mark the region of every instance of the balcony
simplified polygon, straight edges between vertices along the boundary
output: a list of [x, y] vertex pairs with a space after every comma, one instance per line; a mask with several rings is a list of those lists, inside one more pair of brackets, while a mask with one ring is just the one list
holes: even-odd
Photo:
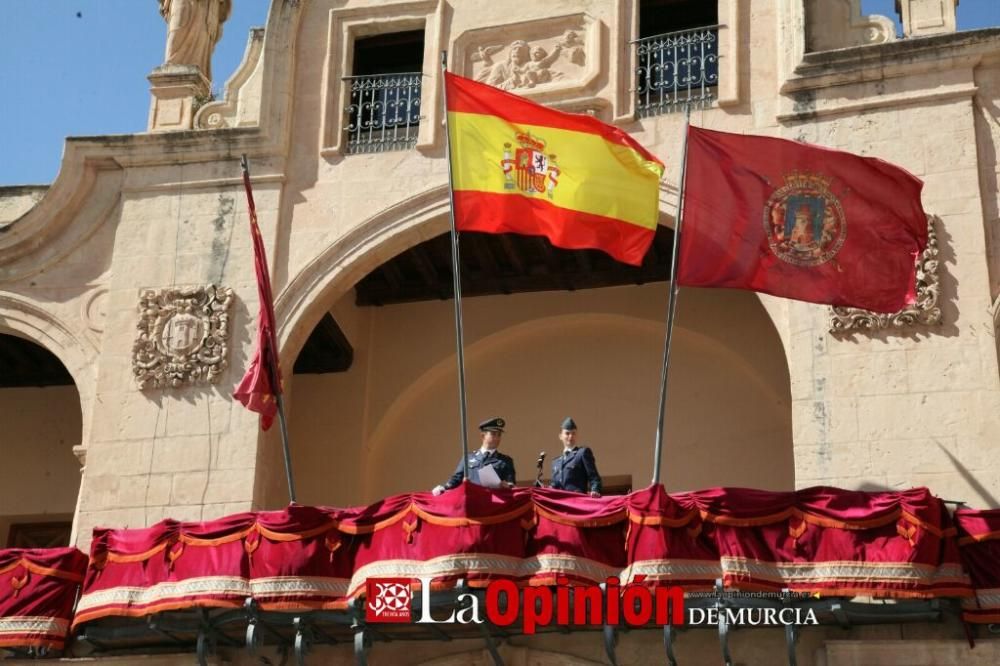
[[[1000, 552], [1000, 510], [958, 509], [954, 514], [926, 488], [871, 493], [817, 486], [787, 493], [728, 487], [672, 494], [658, 484], [626, 495], [596, 498], [545, 488], [487, 489], [467, 482], [441, 497], [423, 491], [390, 496], [368, 506], [339, 508], [290, 504], [285, 510], [248, 512], [203, 522], [164, 521], [142, 529], [94, 529], [90, 558], [74, 548], [0, 550], [0, 658], [96, 654], [100, 657], [197, 650], [197, 663], [206, 664], [217, 649], [221, 661], [271, 645], [303, 665], [309, 652], [323, 645], [353, 643], [355, 662], [364, 665], [372, 642], [399, 642], [397, 658], [410, 641], [447, 641], [479, 637], [498, 664], [498, 640], [536, 632], [602, 632], [606, 659], [614, 664], [617, 637], [638, 630], [661, 630], [667, 658], [673, 664], [674, 624], [715, 630], [725, 663], [730, 663], [729, 628], [784, 624], [788, 662], [794, 665], [800, 626], [920, 623], [995, 623], [997, 575]], [[503, 622], [445, 619], [462, 609], [487, 608], [490, 584], [507, 581], [494, 600]], [[671, 601], [670, 616], [650, 617], [650, 603], [625, 589], [682, 591], [683, 601]], [[787, 622], [749, 620], [741, 611], [793, 613]], [[370, 595], [372, 581], [402, 586]], [[574, 609], [561, 620], [551, 612], [560, 604]], [[330, 663], [330, 653], [319, 653], [309, 664]], [[435, 582], [414, 590], [413, 580]], [[432, 621], [420, 621], [428, 603]], [[398, 615], [379, 616], [387, 608]]]
[[719, 79], [718, 54], [718, 25], [697, 28], [649, 36], [636, 41], [636, 109], [639, 117], [648, 117], [682, 110], [689, 105], [695, 108], [705, 108], [711, 105], [715, 97]]
[[350, 96], [347, 108], [348, 122], [345, 132], [347, 136], [347, 150], [348, 154], [371, 153], [410, 149], [416, 145], [419, 126], [422, 76], [420, 72], [351, 76], [344, 79], [349, 84]]

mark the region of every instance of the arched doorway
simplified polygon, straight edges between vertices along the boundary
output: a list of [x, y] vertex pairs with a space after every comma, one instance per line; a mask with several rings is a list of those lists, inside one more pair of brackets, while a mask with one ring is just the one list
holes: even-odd
[[0, 547], [48, 547], [69, 545], [71, 529], [80, 483], [80, 462], [74, 454], [74, 447], [81, 445], [82, 420], [80, 395], [72, 377], [61, 361], [47, 349], [25, 338], [0, 332], [0, 447], [3, 463], [0, 467]]
[[[509, 421], [503, 449], [517, 460], [520, 479], [531, 480], [538, 451], [556, 454], [558, 423], [569, 414], [580, 423], [582, 439], [595, 448], [603, 475], [625, 478], [637, 489], [650, 481], [667, 288], [663, 266], [645, 266], [624, 280], [608, 279], [598, 252], [575, 258], [552, 248], [510, 259], [464, 236], [463, 260], [471, 256], [472, 289], [463, 286], [470, 446], [478, 446], [474, 431], [478, 420], [500, 414]], [[386, 239], [399, 253], [368, 269], [367, 277], [354, 277], [354, 288], [329, 289], [324, 314], [334, 320], [351, 350], [351, 365], [340, 372], [293, 377], [290, 416], [296, 479], [301, 502], [356, 505], [396, 492], [427, 489], [443, 480], [454, 467], [460, 453], [452, 307], [444, 268], [424, 230], [414, 227]], [[770, 319], [754, 294], [727, 291], [685, 290], [678, 315], [662, 477], [670, 491], [725, 484], [789, 490], [794, 486], [789, 377], [783, 347]], [[521, 259], [520, 277], [481, 274], [492, 255], [502, 273]], [[667, 243], [656, 250], [661, 265], [668, 260], [672, 234], [665, 228]], [[342, 277], [358, 269], [345, 262], [334, 265]], [[370, 275], [381, 275], [377, 299], [372, 297]], [[545, 266], [533, 280], [534, 264]], [[392, 301], [393, 290], [405, 297]]]

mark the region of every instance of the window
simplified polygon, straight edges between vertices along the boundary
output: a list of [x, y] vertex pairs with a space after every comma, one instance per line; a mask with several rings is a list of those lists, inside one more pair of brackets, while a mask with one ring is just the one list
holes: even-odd
[[688, 104], [704, 107], [711, 103], [718, 80], [718, 9], [715, 0], [642, 0], [639, 12], [639, 38], [636, 43], [636, 106], [640, 117], [655, 115], [683, 109]]
[[365, 153], [407, 149], [415, 146], [419, 127], [424, 43], [424, 34], [422, 30], [379, 35], [356, 40], [354, 46], [353, 75], [345, 78], [349, 89], [347, 143], [348, 153]]
[[7, 541], [7, 548], [45, 548], [64, 547], [69, 545], [72, 525], [69, 521], [59, 521], [57, 522], [31, 523], [15, 523], [10, 525]]

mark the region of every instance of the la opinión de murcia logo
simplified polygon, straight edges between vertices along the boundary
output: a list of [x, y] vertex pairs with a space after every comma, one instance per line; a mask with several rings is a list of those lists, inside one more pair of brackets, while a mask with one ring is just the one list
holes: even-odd
[[410, 579], [404, 578], [372, 578], [367, 580], [366, 587], [366, 621], [371, 622], [411, 622], [412, 587]]
[[[491, 582], [486, 589], [484, 602], [486, 619], [498, 627], [510, 626], [520, 619], [525, 634], [534, 634], [537, 627], [554, 623], [560, 626], [580, 626], [627, 623], [636, 627], [654, 622], [658, 625], [685, 623], [683, 590], [677, 586], [650, 588], [641, 584], [645, 578], [638, 575], [632, 583], [622, 586], [617, 578], [609, 578], [603, 587], [594, 585], [571, 585], [567, 577], [559, 575], [555, 586], [521, 588], [512, 580], [498, 580]], [[410, 622], [412, 593], [409, 580], [397, 578], [372, 578], [367, 581], [366, 619], [370, 622]], [[445, 618], [435, 618], [431, 613], [432, 576], [413, 579], [419, 582], [421, 597], [421, 613], [414, 621], [419, 624], [476, 623], [484, 622], [479, 596], [469, 593], [459, 594], [456, 599], [458, 608]]]
[[[567, 577], [559, 575], [555, 586], [521, 588], [511, 580], [495, 580], [487, 586], [484, 600], [486, 620], [499, 627], [507, 627], [520, 620], [525, 634], [535, 634], [537, 627], [550, 625], [567, 626], [619, 625], [623, 622], [631, 626], [702, 624], [717, 624], [724, 619], [728, 624], [774, 626], [820, 624], [812, 608], [689, 608], [685, 613], [685, 592], [680, 586], [663, 586], [652, 588], [643, 584], [645, 576], [636, 576], [633, 581], [623, 586], [617, 578], [608, 578], [604, 585], [571, 585]], [[368, 622], [410, 622], [413, 596], [410, 578], [372, 578], [367, 581], [366, 618]], [[418, 577], [421, 599], [421, 615], [413, 621], [419, 624], [480, 624], [484, 622], [479, 595], [464, 592], [456, 597], [456, 609], [447, 617], [434, 617], [431, 613], [432, 577]]]

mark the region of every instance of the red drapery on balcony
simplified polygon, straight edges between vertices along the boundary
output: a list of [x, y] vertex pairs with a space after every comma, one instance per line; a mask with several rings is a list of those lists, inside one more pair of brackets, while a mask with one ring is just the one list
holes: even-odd
[[728, 588], [747, 590], [790, 590], [828, 595], [899, 597], [972, 596], [970, 581], [960, 564], [955, 530], [942, 503], [923, 488], [900, 492], [864, 493], [820, 487], [785, 493], [723, 488], [671, 495], [658, 485], [625, 496], [596, 498], [550, 489], [492, 490], [466, 484], [437, 498], [427, 493], [400, 494], [366, 507], [344, 509], [291, 506], [281, 511], [246, 513], [202, 523], [166, 522], [141, 530], [95, 530], [90, 564], [74, 624], [107, 616], [138, 616], [169, 609], [200, 606], [238, 607], [251, 596], [265, 609], [341, 608], [363, 591], [367, 577], [433, 577], [440, 588], [461, 579], [480, 587], [499, 577], [529, 585], [551, 584], [559, 574], [581, 582], [599, 583], [614, 575], [629, 581], [642, 574], [649, 584], [676, 584], [690, 590], [709, 588], [720, 577]]
[[870, 493], [819, 487], [784, 493], [744, 489], [717, 489], [669, 495], [659, 486], [630, 496], [629, 576], [644, 574], [651, 580], [662, 580], [692, 588], [707, 587], [720, 577], [726, 586], [747, 591], [784, 589], [830, 596], [929, 597], [970, 595], [970, 582], [960, 563], [951, 519], [942, 502], [922, 488], [898, 492]]
[[1000, 510], [978, 510], [958, 509], [955, 514], [962, 560], [965, 568], [969, 574], [975, 591], [975, 598], [963, 599], [963, 620], [974, 623], [1000, 623]]
[[73, 615], [73, 609], [79, 587], [87, 568], [87, 557], [75, 548], [55, 548], [51, 549], [0, 549], [0, 647], [41, 647], [59, 650], [63, 648]]

